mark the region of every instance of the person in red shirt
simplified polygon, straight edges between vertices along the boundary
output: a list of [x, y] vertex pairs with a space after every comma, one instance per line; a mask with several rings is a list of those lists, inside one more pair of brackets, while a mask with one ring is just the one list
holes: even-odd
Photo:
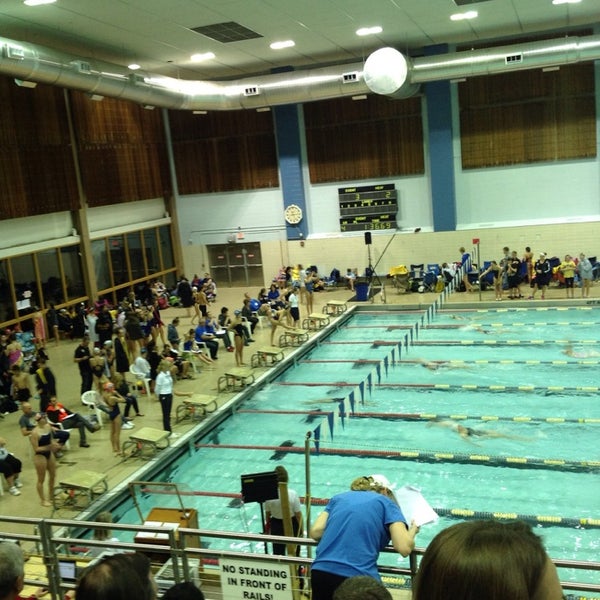
[[99, 429], [99, 425], [94, 425], [79, 414], [71, 411], [58, 402], [56, 396], [51, 396], [48, 407], [46, 411], [50, 422], [61, 425], [65, 429], [78, 429], [80, 437], [80, 447], [89, 447], [86, 437], [86, 430], [92, 433]]

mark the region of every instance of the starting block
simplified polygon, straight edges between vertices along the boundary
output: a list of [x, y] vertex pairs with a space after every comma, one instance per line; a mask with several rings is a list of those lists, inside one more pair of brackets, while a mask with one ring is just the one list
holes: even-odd
[[[93, 499], [107, 491], [108, 487], [106, 474], [82, 470], [65, 476], [59, 480], [58, 486], [54, 490], [52, 502], [53, 502], [53, 511], [65, 507], [73, 508], [78, 510], [84, 508], [91, 503]], [[78, 502], [83, 498], [83, 503]]]
[[347, 303], [343, 301], [337, 300], [329, 300], [323, 308], [323, 313], [330, 315], [337, 316], [346, 312], [347, 310]]
[[304, 319], [302, 325], [304, 329], [309, 330], [319, 330], [325, 327], [330, 324], [330, 319], [329, 314], [315, 313], [311, 313], [308, 317]]
[[252, 355], [251, 360], [251, 367], [266, 367], [271, 366], [283, 360], [284, 354], [281, 348], [272, 346], [263, 347], [257, 348], [255, 354]]
[[208, 414], [214, 412], [217, 408], [217, 398], [218, 397], [200, 394], [195, 394], [189, 399], [184, 400], [182, 404], [177, 407], [176, 412], [176, 424], [186, 419], [199, 420], [203, 419]]
[[255, 377], [251, 368], [237, 367], [229, 370], [222, 376], [218, 379], [217, 386], [219, 392], [226, 391], [235, 391], [255, 382]]
[[308, 330], [300, 329], [288, 329], [281, 335], [279, 339], [279, 343], [280, 347], [296, 346], [296, 347], [301, 345], [308, 340], [309, 334]]
[[130, 458], [139, 456], [145, 458], [152, 458], [158, 451], [167, 447], [170, 445], [169, 439], [170, 433], [169, 431], [147, 427], [144, 427], [139, 430], [131, 434], [129, 440], [123, 442], [122, 451], [124, 460]]

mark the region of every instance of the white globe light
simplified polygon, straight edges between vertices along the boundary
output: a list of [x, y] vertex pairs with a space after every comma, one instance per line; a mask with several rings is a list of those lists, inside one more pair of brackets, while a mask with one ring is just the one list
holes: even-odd
[[378, 50], [372, 53], [367, 59], [364, 66], [363, 73], [364, 81], [372, 92], [383, 95], [392, 95], [402, 88], [406, 82], [409, 68], [408, 62], [404, 55], [393, 48], [386, 47]]

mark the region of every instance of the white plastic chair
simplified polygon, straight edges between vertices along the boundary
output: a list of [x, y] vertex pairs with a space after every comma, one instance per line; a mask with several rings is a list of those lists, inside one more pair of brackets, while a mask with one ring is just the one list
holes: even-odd
[[[70, 450], [71, 446], [70, 445], [70, 435], [66, 442], [65, 441], [64, 447], [65, 449]], [[58, 429], [65, 430], [65, 429], [60, 422], [54, 424]], [[100, 426], [102, 426], [101, 422], [100, 421]]]
[[246, 317], [242, 316], [242, 318], [241, 316], [242, 324], [245, 328], [247, 332], [248, 336], [248, 338], [252, 338], [252, 335], [251, 324]]
[[99, 427], [103, 427], [103, 411], [99, 407], [98, 396], [98, 392], [94, 390], [90, 390], [82, 393], [81, 400], [82, 404], [86, 406], [91, 410], [95, 412], [96, 417]]
[[143, 383], [147, 397], [150, 398], [151, 394], [150, 387], [150, 379], [145, 377], [143, 373], [142, 373], [136, 369], [135, 364], [131, 364], [129, 368], [130, 373], [136, 378], [136, 381], [140, 379]]

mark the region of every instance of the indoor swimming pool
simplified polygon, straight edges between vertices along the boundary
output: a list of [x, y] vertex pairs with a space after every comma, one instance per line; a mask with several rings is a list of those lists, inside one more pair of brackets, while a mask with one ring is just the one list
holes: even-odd
[[[295, 360], [292, 365], [237, 406], [234, 414], [197, 440], [192, 451], [171, 462], [155, 479], [177, 483], [185, 498], [185, 506], [198, 509], [200, 528], [250, 532], [262, 531], [259, 505], [239, 503], [240, 475], [271, 470], [280, 463], [290, 472], [290, 485], [302, 496], [305, 491], [304, 441], [311, 435], [311, 487], [313, 519], [331, 496], [346, 490], [354, 477], [383, 472], [393, 483], [416, 485], [441, 516], [438, 522], [423, 527], [416, 543], [425, 547], [435, 534], [460, 518], [496, 515], [505, 518], [509, 515], [528, 519], [542, 535], [552, 558], [596, 561], [600, 551], [600, 454], [597, 441], [600, 428], [600, 407], [597, 376], [600, 363], [600, 309], [538, 310], [440, 311], [429, 320], [422, 312], [358, 311]], [[113, 512], [120, 522], [139, 523], [138, 511], [128, 499]], [[462, 438], [448, 425], [454, 422], [495, 436]], [[561, 569], [561, 579], [585, 581], [592, 575]], [[140, 497], [141, 510], [145, 515], [158, 501], [150, 494]], [[407, 566], [407, 560], [388, 555], [384, 563]], [[176, 498], [160, 497], [160, 506], [177, 506]], [[563, 353], [571, 347], [573, 356]]]

